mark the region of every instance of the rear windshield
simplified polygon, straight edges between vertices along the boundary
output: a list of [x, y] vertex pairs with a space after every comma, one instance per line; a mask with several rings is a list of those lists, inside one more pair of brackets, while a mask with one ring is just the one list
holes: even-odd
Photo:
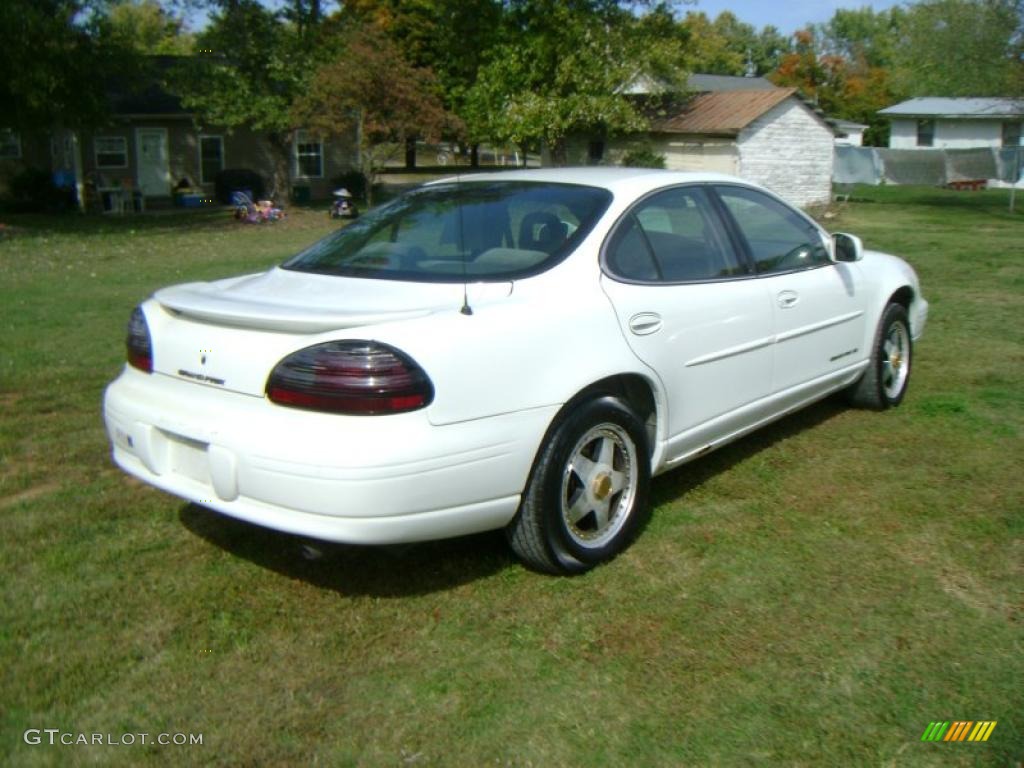
[[565, 258], [583, 239], [612, 200], [609, 191], [580, 185], [527, 182], [469, 182], [430, 185], [411, 191], [318, 242], [283, 264], [285, 269], [355, 277], [440, 282], [511, 280], [542, 272]]

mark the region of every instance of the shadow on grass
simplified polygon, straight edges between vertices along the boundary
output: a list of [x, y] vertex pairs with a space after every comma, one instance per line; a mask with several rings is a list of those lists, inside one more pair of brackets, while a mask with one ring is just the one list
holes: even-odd
[[[449, 589], [496, 573], [508, 567], [518, 567], [500, 531], [433, 542], [386, 546], [358, 546], [316, 541], [265, 529], [192, 504], [182, 507], [179, 520], [191, 532], [218, 547], [268, 570], [346, 595], [396, 597], [425, 594]], [[845, 404], [838, 398], [829, 398], [767, 427], [686, 466], [654, 479], [650, 504], [655, 507], [679, 499], [718, 474], [785, 439], [818, 426], [846, 410]]]
[[705, 456], [659, 476], [652, 482], [651, 505], [655, 507], [674, 501], [703, 485], [706, 481], [780, 442], [807, 430], [812, 429], [847, 411], [850, 407], [841, 396], [836, 395], [825, 399], [746, 436]]
[[231, 518], [197, 505], [183, 506], [179, 516], [183, 525], [193, 533], [220, 548], [276, 573], [345, 595], [360, 595], [380, 597], [401, 597], [443, 591], [497, 573], [515, 562], [500, 531], [439, 541], [389, 546], [359, 546], [317, 541], [274, 531]]

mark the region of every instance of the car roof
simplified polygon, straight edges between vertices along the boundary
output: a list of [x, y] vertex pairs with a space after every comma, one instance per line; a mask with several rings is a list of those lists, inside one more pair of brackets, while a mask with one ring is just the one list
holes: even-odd
[[614, 193], [628, 193], [636, 194], [670, 185], [700, 182], [730, 182], [756, 186], [733, 176], [708, 172], [687, 172], [656, 169], [606, 166], [526, 169], [449, 176], [431, 183], [482, 181], [525, 181], [576, 184], [604, 188]]

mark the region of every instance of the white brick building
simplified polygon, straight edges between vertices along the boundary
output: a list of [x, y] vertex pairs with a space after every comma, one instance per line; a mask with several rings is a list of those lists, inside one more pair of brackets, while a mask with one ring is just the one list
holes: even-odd
[[651, 119], [651, 130], [643, 136], [609, 140], [606, 148], [603, 142], [573, 142], [570, 148], [570, 163], [598, 162], [621, 163], [625, 154], [633, 147], [644, 146], [663, 156], [667, 169], [724, 172], [761, 184], [795, 205], [804, 206], [830, 202], [835, 132], [822, 116], [801, 99], [793, 88], [778, 88], [764, 79], [695, 75], [691, 80], [691, 89], [699, 91], [674, 109], [663, 110]]

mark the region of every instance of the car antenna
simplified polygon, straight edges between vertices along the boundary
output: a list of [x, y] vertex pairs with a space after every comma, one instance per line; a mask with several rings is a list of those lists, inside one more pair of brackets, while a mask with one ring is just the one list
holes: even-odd
[[459, 313], [469, 316], [473, 315], [473, 311], [468, 302], [468, 287], [467, 264], [465, 250], [465, 238], [462, 205], [461, 175], [456, 165], [456, 195], [460, 251], [463, 282], [463, 303]]

